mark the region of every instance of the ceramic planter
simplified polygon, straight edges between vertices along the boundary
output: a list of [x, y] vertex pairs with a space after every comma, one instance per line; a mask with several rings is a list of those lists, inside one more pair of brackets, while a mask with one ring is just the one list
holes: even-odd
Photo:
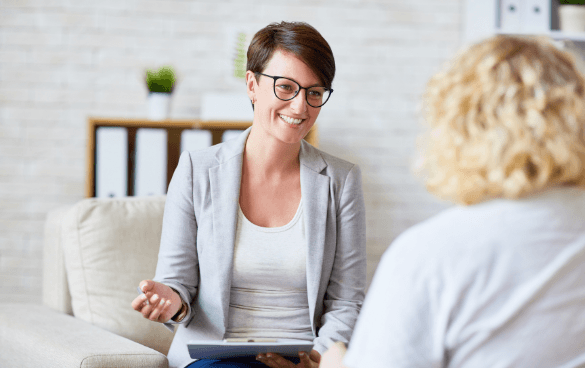
[[165, 120], [169, 118], [170, 114], [171, 94], [169, 93], [154, 92], [150, 92], [148, 96], [148, 118], [151, 120]]
[[585, 6], [581, 5], [559, 5], [559, 15], [560, 27], [561, 31], [568, 32], [585, 32]]

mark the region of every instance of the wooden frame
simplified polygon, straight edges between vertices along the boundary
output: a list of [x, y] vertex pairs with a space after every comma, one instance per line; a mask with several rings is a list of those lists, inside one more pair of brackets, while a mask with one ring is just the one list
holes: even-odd
[[[143, 128], [165, 129], [167, 133], [167, 188], [179, 160], [181, 143], [181, 135], [184, 130], [197, 129], [210, 131], [212, 135], [212, 146], [221, 142], [224, 131], [229, 130], [244, 130], [251, 126], [252, 122], [232, 121], [205, 121], [193, 119], [187, 120], [173, 120], [155, 121], [143, 119], [127, 119], [90, 117], [88, 123], [87, 164], [86, 197], [95, 197], [96, 193], [96, 132], [99, 127], [119, 127], [126, 128], [128, 138], [127, 193], [128, 197], [134, 195], [134, 173], [135, 165], [136, 133], [138, 129]], [[317, 146], [318, 142], [317, 129], [314, 125], [305, 138], [312, 146]]]

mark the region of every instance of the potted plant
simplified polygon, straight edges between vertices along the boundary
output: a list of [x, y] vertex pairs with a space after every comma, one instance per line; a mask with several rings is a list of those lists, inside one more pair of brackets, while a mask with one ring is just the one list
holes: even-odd
[[170, 112], [170, 105], [171, 97], [176, 81], [175, 74], [173, 68], [169, 66], [163, 66], [156, 71], [151, 69], [146, 71], [146, 83], [149, 91], [148, 102], [148, 117], [152, 120], [163, 120], [168, 119]]
[[560, 0], [559, 13], [559, 17], [560, 29], [565, 32], [585, 32], [585, 0]]

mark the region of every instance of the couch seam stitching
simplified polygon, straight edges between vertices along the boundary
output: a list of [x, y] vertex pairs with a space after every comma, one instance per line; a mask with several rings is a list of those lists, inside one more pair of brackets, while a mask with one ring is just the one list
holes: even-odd
[[158, 357], [161, 355], [165, 358], [164, 354], [160, 353], [152, 353], [148, 352], [150, 353], [127, 353], [107, 354], [96, 354], [84, 357], [81, 361], [80, 363], [80, 367], [82, 367], [84, 362], [90, 358], [103, 357], [111, 356], [115, 355], [120, 356], [153, 356]]
[[94, 323], [92, 309], [90, 304], [88, 288], [87, 287], [87, 279], [86, 275], [85, 264], [83, 260], [81, 249], [80, 230], [79, 221], [80, 223], [80, 212], [79, 207], [76, 210], [76, 222], [78, 247], [79, 255], [81, 266], [83, 282], [85, 290], [85, 297], [88, 308], [90, 320], [92, 324]]

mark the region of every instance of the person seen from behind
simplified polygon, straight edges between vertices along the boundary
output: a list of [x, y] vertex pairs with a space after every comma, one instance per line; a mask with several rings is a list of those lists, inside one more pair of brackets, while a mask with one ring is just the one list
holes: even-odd
[[580, 60], [545, 38], [498, 35], [471, 46], [459, 55], [429, 81], [424, 97], [423, 110], [429, 128], [423, 137], [420, 166], [428, 190], [439, 197], [454, 202], [455, 206], [411, 228], [398, 237], [384, 254], [366, 298], [347, 352], [344, 344], [338, 343], [323, 356], [320, 367], [426, 367], [472, 368], [481, 367], [585, 367], [585, 163], [585, 79], [580, 68]]

